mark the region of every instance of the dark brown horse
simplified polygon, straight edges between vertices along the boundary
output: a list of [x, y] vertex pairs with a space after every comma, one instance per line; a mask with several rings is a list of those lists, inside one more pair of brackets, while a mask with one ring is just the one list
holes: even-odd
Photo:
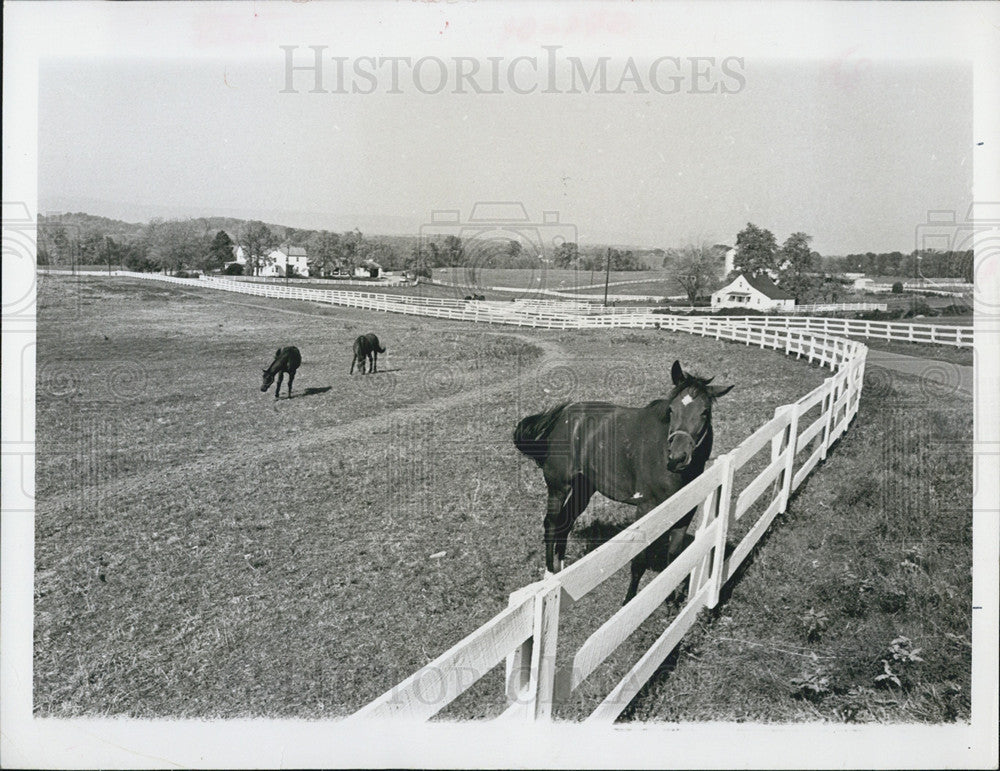
[[352, 348], [354, 354], [349, 375], [353, 373], [356, 362], [358, 364], [361, 374], [365, 374], [365, 370], [366, 360], [370, 367], [370, 372], [374, 374], [377, 370], [377, 359], [379, 353], [385, 353], [386, 348], [380, 345], [378, 337], [373, 332], [357, 337]]
[[[728, 392], [733, 386], [711, 386], [709, 380], [682, 371], [679, 361], [674, 361], [671, 372], [674, 387], [666, 398], [652, 401], [644, 408], [621, 407], [605, 402], [570, 402], [521, 420], [514, 431], [514, 445], [540, 466], [548, 489], [547, 509], [544, 523], [547, 571], [554, 573], [562, 569], [569, 532], [596, 490], [612, 500], [636, 506], [640, 518], [702, 473], [712, 449], [711, 409], [714, 400]], [[681, 550], [686, 530], [695, 512], [693, 508], [670, 530], [631, 561], [631, 582], [624, 602], [634, 598], [641, 577], [646, 569], [662, 570]]]
[[301, 354], [295, 345], [277, 349], [273, 363], [263, 370], [263, 382], [260, 390], [264, 392], [268, 390], [277, 375], [277, 385], [275, 389], [275, 399], [279, 398], [284, 373], [288, 372], [288, 398], [291, 399], [292, 385], [296, 371], [301, 364]]

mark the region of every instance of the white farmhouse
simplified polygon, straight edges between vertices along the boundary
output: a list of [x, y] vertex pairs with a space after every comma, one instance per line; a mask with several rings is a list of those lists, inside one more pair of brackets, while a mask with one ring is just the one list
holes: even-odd
[[794, 297], [786, 291], [775, 285], [771, 278], [766, 275], [751, 277], [742, 272], [729, 284], [711, 294], [711, 308], [744, 308], [762, 311], [779, 310], [791, 310], [795, 304]]
[[[309, 275], [309, 270], [307, 260], [306, 248], [284, 244], [271, 251], [261, 268], [259, 275], [267, 277], [282, 277], [288, 274], [288, 267], [292, 268], [295, 275], [304, 277]], [[241, 246], [237, 246], [234, 251], [235, 262], [245, 266], [247, 262], [245, 253]]]

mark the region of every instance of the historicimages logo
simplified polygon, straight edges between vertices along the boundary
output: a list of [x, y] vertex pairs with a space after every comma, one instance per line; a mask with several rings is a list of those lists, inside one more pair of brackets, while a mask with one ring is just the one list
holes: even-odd
[[[973, 202], [964, 218], [960, 219], [955, 210], [933, 210], [927, 212], [927, 221], [916, 226], [915, 245], [918, 256], [925, 252], [949, 252], [957, 259], [966, 261], [960, 281], [972, 283], [971, 290], [976, 309], [982, 313], [994, 314], [1000, 312], [1000, 202]], [[928, 286], [939, 285], [942, 290], [960, 289], [947, 285], [948, 279], [926, 279]], [[962, 292], [953, 292], [957, 304], [961, 304]]]
[[463, 220], [459, 209], [433, 210], [430, 221], [420, 227], [420, 243], [414, 270], [419, 277], [432, 278], [432, 268], [437, 265], [455, 266], [445, 280], [463, 294], [469, 292], [474, 300], [477, 293], [488, 288], [483, 272], [492, 268], [519, 269], [527, 272], [528, 276], [519, 278], [518, 287], [509, 287], [526, 295], [545, 288], [546, 270], [558, 248], [577, 241], [576, 225], [561, 222], [559, 211], [543, 211], [539, 220], [532, 220], [521, 201], [475, 202], [468, 218]]

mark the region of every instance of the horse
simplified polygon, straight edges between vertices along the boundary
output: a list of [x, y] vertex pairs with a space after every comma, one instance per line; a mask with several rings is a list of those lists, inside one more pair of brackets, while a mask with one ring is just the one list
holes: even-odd
[[353, 352], [354, 354], [349, 375], [353, 373], [356, 362], [358, 364], [361, 374], [365, 374], [365, 369], [366, 359], [370, 367], [370, 373], [377, 373], [377, 357], [379, 353], [385, 353], [386, 348], [380, 345], [378, 337], [374, 333], [370, 333], [357, 337], [353, 345]]
[[[612, 500], [636, 506], [638, 518], [643, 516], [702, 473], [711, 453], [713, 441], [711, 412], [714, 401], [730, 391], [733, 386], [711, 386], [711, 380], [684, 371], [676, 359], [671, 368], [673, 388], [666, 398], [657, 399], [640, 408], [624, 407], [605, 402], [566, 402], [544, 412], [523, 418], [514, 430], [513, 441], [518, 450], [535, 461], [543, 473], [548, 492], [544, 529], [546, 570], [552, 575], [563, 568], [568, 534], [596, 490]], [[631, 580], [625, 599], [626, 604], [636, 595], [640, 579], [647, 568], [660, 571], [681, 551], [685, 533], [697, 509], [693, 509], [631, 562]]]
[[301, 355], [297, 347], [293, 346], [281, 347], [276, 351], [274, 360], [268, 367], [263, 369], [263, 380], [260, 391], [264, 392], [268, 390], [275, 379], [277, 374], [277, 385], [275, 391], [275, 399], [279, 398], [284, 373], [288, 372], [288, 398], [291, 399], [292, 385], [296, 371], [301, 364]]

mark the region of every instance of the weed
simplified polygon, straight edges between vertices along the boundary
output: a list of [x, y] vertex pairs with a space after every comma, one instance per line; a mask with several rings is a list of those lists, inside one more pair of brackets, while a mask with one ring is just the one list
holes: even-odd
[[815, 701], [822, 699], [830, 690], [830, 681], [825, 668], [819, 664], [817, 655], [813, 652], [808, 668], [803, 670], [800, 677], [791, 679], [792, 693], [794, 697]]
[[895, 661], [907, 664], [915, 662], [923, 662], [924, 660], [918, 655], [922, 650], [921, 648], [911, 649], [912, 643], [906, 636], [901, 636], [894, 639], [890, 644], [889, 651]]
[[922, 650], [921, 648], [912, 648], [912, 641], [903, 635], [892, 640], [887, 650], [892, 663], [886, 658], [880, 659], [883, 666], [883, 672], [874, 677], [875, 684], [886, 685], [892, 684], [901, 688], [915, 678], [914, 665], [925, 660], [918, 655]]
[[841, 698], [836, 710], [839, 716], [846, 722], [858, 722], [872, 714], [871, 704], [874, 693], [873, 689], [862, 686], [854, 686]]
[[898, 675], [892, 671], [888, 662], [886, 659], [882, 659], [881, 662], [885, 672], [874, 677], [874, 682], [878, 684], [887, 685], [890, 683], [894, 684], [898, 687], [901, 687], [902, 683]]
[[817, 611], [811, 607], [804, 615], [799, 618], [805, 632], [806, 639], [811, 642], [819, 640], [823, 631], [827, 628], [830, 620], [826, 612], [822, 610]]

